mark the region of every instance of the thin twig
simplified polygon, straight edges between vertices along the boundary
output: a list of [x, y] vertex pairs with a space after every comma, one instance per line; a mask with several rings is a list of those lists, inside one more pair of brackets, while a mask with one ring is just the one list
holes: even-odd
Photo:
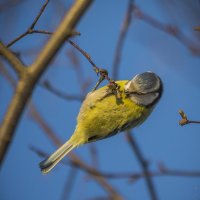
[[34, 29], [35, 26], [41, 16], [44, 11], [46, 7], [49, 2], [49, 0], [46, 0], [46, 1], [42, 7], [41, 8], [38, 14], [29, 28], [30, 29]]
[[129, 26], [131, 22], [132, 16], [132, 11], [134, 3], [134, 1], [133, 0], [129, 0], [129, 2], [127, 10], [125, 14], [125, 15], [120, 32], [115, 51], [114, 60], [112, 68], [112, 76], [114, 80], [117, 80], [118, 78], [119, 68], [121, 57], [122, 51], [124, 44], [125, 39], [128, 31]]
[[36, 17], [35, 18], [33, 22], [26, 31], [10, 42], [8, 42], [10, 43], [6, 46], [9, 47], [11, 46], [24, 37], [29, 34], [31, 34], [35, 31], [33, 30], [36, 24], [44, 11], [49, 2], [49, 0], [46, 0], [46, 1], [42, 7], [41, 7], [40, 11]]
[[182, 118], [179, 122], [180, 125], [183, 126], [187, 124], [200, 124], [200, 121], [188, 120], [187, 116], [183, 110], [179, 110], [179, 113]]
[[155, 188], [150, 176], [149, 175], [148, 164], [144, 158], [144, 156], [143, 156], [141, 151], [138, 145], [133, 137], [132, 138], [131, 132], [127, 131], [126, 137], [130, 145], [130, 146], [134, 152], [139, 162], [144, 174], [145, 174], [145, 179], [147, 186], [150, 195], [152, 200], [156, 200], [158, 199], [157, 196]]
[[61, 98], [68, 101], [73, 101], [75, 100], [81, 102], [84, 100], [85, 96], [83, 95], [77, 95], [67, 94], [62, 92], [53, 86], [49, 81], [46, 80], [44, 81], [40, 84], [39, 85], [44, 88], [48, 90], [48, 91]]
[[105, 79], [109, 82], [109, 86], [112, 87], [114, 95], [115, 93], [118, 98], [119, 87], [117, 83], [112, 79], [108, 76], [108, 71], [105, 69], [97, 67], [97, 66], [92, 60], [90, 55], [79, 46], [75, 43], [72, 41], [68, 39], [68, 42], [78, 50], [90, 63], [93, 67], [94, 71], [98, 74], [96, 75], [100, 75], [99, 81], [97, 83], [93, 90], [93, 91], [97, 89], [101, 82]]
[[91, 56], [79, 46], [75, 43], [69, 39], [68, 38], [68, 42], [80, 52], [81, 52], [82, 56], [83, 54], [84, 56], [90, 63], [93, 67], [94, 71], [97, 73], [99, 73], [99, 69], [96, 65], [91, 58]]

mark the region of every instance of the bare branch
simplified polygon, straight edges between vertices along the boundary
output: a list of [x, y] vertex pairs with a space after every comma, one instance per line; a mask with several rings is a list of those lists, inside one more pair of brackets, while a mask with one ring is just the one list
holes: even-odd
[[126, 137], [129, 143], [137, 158], [139, 162], [145, 176], [145, 179], [147, 186], [148, 189], [152, 200], [156, 200], [158, 199], [157, 196], [154, 186], [154, 185], [149, 175], [148, 164], [144, 158], [140, 149], [139, 148], [139, 147], [136, 142], [133, 138], [131, 134], [131, 132], [127, 131]]
[[2, 163], [4, 156], [13, 137], [15, 129], [18, 123], [27, 102], [32, 93], [33, 90], [38, 80], [47, 67], [50, 62], [61, 47], [66, 39], [69, 37], [73, 29], [83, 14], [87, 9], [92, 2], [92, 0], [86, 0], [84, 1], [75, 1], [74, 5], [71, 8], [66, 15], [54, 34], [52, 36], [49, 41], [43, 49], [34, 63], [22, 74], [17, 87], [16, 92], [11, 102], [0, 128], [0, 163]]
[[24, 72], [25, 68], [25, 67], [22, 62], [18, 59], [16, 55], [11, 52], [6, 46], [5, 47], [1, 41], [0, 42], [0, 55], [2, 55], [13, 67], [19, 76], [20, 76], [20, 74]]
[[0, 130], [0, 162], [2, 163], [4, 156], [6, 153], [9, 145], [10, 145], [12, 138], [14, 134], [14, 131], [18, 123], [24, 107], [30, 95], [30, 91], [25, 89], [26, 88], [30, 88], [30, 82], [27, 82], [26, 84], [26, 79], [30, 78], [29, 77], [28, 75], [26, 76], [27, 73], [23, 73], [23, 81], [20, 80], [17, 86], [16, 91], [11, 103], [10, 104], [6, 114], [1, 125]]
[[39, 55], [35, 62], [31, 65], [30, 72], [31, 73], [33, 73], [35, 77], [36, 76], [40, 74], [44, 71], [44, 66], [47, 66], [50, 62], [55, 54], [60, 49], [64, 42], [70, 35], [74, 27], [82, 15], [83, 13], [88, 7], [92, 1], [93, 0], [87, 0], [85, 1], [76, 1], [74, 5], [71, 9], [67, 14], [58, 28], [42, 51]]
[[119, 37], [118, 39], [116, 48], [115, 53], [114, 60], [112, 68], [112, 76], [114, 80], [116, 80], [118, 79], [119, 67], [121, 58], [122, 50], [127, 33], [129, 26], [131, 22], [132, 16], [132, 11], [134, 2], [133, 0], [129, 0], [129, 4], [126, 12], [125, 17], [123, 21]]
[[[173, 169], [167, 168], [162, 166], [162, 168], [159, 167], [159, 170], [155, 171], [149, 171], [148, 174], [143, 173], [145, 172], [139, 173], [133, 172], [135, 173], [129, 172], [119, 172], [115, 173], [111, 172], [106, 172], [100, 171], [95, 168], [91, 167], [85, 168], [80, 167], [77, 163], [72, 160], [69, 162], [65, 161], [67, 160], [63, 160], [60, 162], [64, 165], [69, 165], [80, 169], [81, 170], [85, 171], [90, 174], [92, 174], [96, 176], [102, 176], [109, 179], [129, 179], [129, 182], [133, 182], [137, 181], [142, 178], [145, 178], [146, 176], [153, 177], [176, 176], [175, 177], [200, 178], [200, 171], [198, 170], [189, 170]], [[48, 154], [42, 150], [39, 149], [39, 148], [32, 146], [29, 148], [39, 156], [39, 157], [44, 158], [48, 156]]]
[[[118, 90], [119, 86], [115, 83], [115, 81], [111, 79], [108, 75], [108, 74], [107, 70], [97, 67], [95, 63], [92, 60], [89, 54], [72, 41], [66, 38], [65, 40], [67, 41], [80, 52], [81, 52], [84, 57], [90, 62], [93, 67], [94, 70], [97, 74], [98, 76], [100, 73], [100, 77], [95, 87], [93, 90], [96, 90], [102, 81], [106, 79], [107, 80], [108, 80], [113, 89], [113, 91], [117, 97], [119, 92]], [[7, 46], [8, 47], [12, 45], [24, 37], [30, 34], [36, 33], [45, 34], [46, 34], [50, 35], [54, 33], [49, 31], [43, 30], [34, 30], [34, 28], [36, 24], [44, 10], [47, 5], [48, 1], [43, 5], [43, 6], [31, 26], [22, 34], [9, 43]], [[80, 35], [80, 33], [72, 29], [70, 33], [68, 33], [68, 37], [71, 36], [76, 35]]]
[[175, 26], [162, 23], [156, 19], [145, 13], [137, 6], [135, 4], [133, 11], [136, 17], [137, 17], [145, 22], [150, 25], [172, 36], [178, 40], [195, 55], [199, 56], [200, 54], [200, 49], [198, 45], [197, 45], [185, 35], [184, 34], [179, 28]]
[[194, 123], [192, 124], [196, 123], [194, 124], [200, 124], [200, 121], [188, 120], [187, 116], [186, 115], [183, 110], [179, 110], [179, 113], [182, 118], [179, 122], [180, 125], [183, 126], [187, 124], [189, 124]]
[[[40, 11], [36, 17], [35, 18], [33, 22], [24, 33], [23, 33], [7, 44], [7, 47], [10, 47], [11, 46], [26, 36], [30, 34], [39, 33], [39, 34], [43, 33], [41, 34], [46, 34], [50, 35], [54, 33], [53, 32], [42, 30], [35, 30], [35, 26], [38, 21], [43, 13], [45, 9], [49, 2], [49, 0], [46, 0], [46, 1], [42, 7], [41, 7]], [[79, 35], [80, 35], [80, 33], [74, 30], [72, 30], [70, 34], [70, 36]]]
[[[81, 53], [90, 63], [93, 67], [94, 71], [97, 73], [98, 76], [100, 73], [100, 77], [99, 80], [93, 90], [96, 90], [102, 81], [106, 79], [107, 80], [108, 80], [110, 84], [113, 88], [113, 90], [116, 94], [118, 91], [118, 86], [115, 82], [115, 81], [111, 79], [108, 75], [108, 71], [104, 69], [102, 69], [96, 66], [96, 65], [91, 58], [91, 56], [79, 46], [71, 40], [67, 39], [65, 40], [67, 41]], [[54, 33], [52, 32], [51, 32], [43, 30], [32, 30], [30, 33], [26, 33], [23, 37], [27, 35], [28, 34], [30, 34], [37, 33], [50, 35]], [[73, 33], [76, 34], [80, 34], [77, 32]], [[72, 33], [71, 32], [69, 36], [71, 36]]]

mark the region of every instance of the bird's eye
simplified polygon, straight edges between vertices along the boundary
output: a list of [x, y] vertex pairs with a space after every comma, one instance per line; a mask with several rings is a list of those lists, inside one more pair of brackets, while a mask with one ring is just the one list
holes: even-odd
[[129, 91], [128, 90], [124, 90], [125, 95], [126, 94], [129, 94]]

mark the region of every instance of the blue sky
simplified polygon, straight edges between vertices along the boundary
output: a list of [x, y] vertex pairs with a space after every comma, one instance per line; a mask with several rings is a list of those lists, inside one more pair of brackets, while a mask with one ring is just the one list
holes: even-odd
[[[135, 74], [147, 71], [153, 71], [160, 76], [164, 84], [164, 93], [161, 100], [148, 120], [141, 126], [132, 132], [145, 157], [150, 163], [150, 170], [158, 170], [158, 163], [162, 162], [168, 169], [196, 170], [200, 169], [200, 161], [199, 157], [200, 145], [199, 125], [193, 124], [182, 127], [178, 124], [180, 117], [177, 111], [181, 108], [185, 111], [190, 119], [199, 120], [200, 82], [199, 76], [200, 70], [200, 57], [194, 55], [177, 39], [147, 24], [143, 21], [133, 17], [125, 42], [122, 54], [120, 66], [119, 79], [131, 79]], [[45, 176], [41, 174], [37, 164], [42, 160], [28, 148], [32, 145], [51, 154], [55, 148], [40, 128], [31, 118], [26, 109], [16, 131], [15, 136], [0, 172], [0, 195], [3, 200], [20, 199], [37, 199], [60, 200], [65, 183], [70, 172], [70, 167], [60, 165], [51, 173]], [[74, 39], [83, 49], [87, 51], [98, 66], [105, 68], [111, 73], [115, 49], [121, 24], [129, 1], [104, 1], [96, 0], [77, 26], [77, 30], [81, 32], [81, 36]], [[76, 101], [68, 101], [61, 99], [38, 85], [32, 96], [32, 100], [43, 117], [62, 140], [64, 142], [70, 137], [76, 124], [76, 119], [81, 103]], [[180, 27], [184, 34], [200, 47], [199, 35], [192, 30], [197, 25], [200, 15], [194, 10], [200, 8], [198, 1], [193, 1], [190, 6], [183, 6], [186, 1], [180, 1], [172, 6], [174, 0], [164, 6], [156, 0], [152, 1], [143, 0], [136, 2], [144, 12], [163, 23], [172, 24]], [[98, 168], [103, 171], [110, 172], [142, 172], [138, 161], [128, 145], [123, 133], [109, 139], [94, 143], [98, 153]], [[48, 80], [57, 88], [65, 93], [72, 94], [80, 94], [81, 90], [76, 71], [68, 56], [68, 52], [71, 48], [68, 44], [64, 46], [40, 80]], [[1, 40], [7, 43], [25, 30], [31, 23], [43, 3], [42, 1], [24, 1], [24, 2], [0, 14], [0, 23], [4, 28], [0, 35]], [[190, 199], [195, 200], [200, 199], [200, 178], [165, 176], [153, 178], [159, 199], [164, 200]], [[75, 184], [70, 199], [90, 199], [100, 196], [106, 196], [105, 192], [91, 179], [83, 171], [78, 171], [75, 177]], [[27, 65], [32, 63], [47, 40], [48, 36], [38, 35], [31, 35], [15, 44], [11, 49], [21, 52], [22, 58]], [[146, 200], [150, 198], [143, 178], [131, 184], [127, 179], [121, 180], [108, 180], [120, 193], [125, 199]], [[64, 14], [66, 3], [58, 4], [52, 0], [37, 25], [38, 29], [54, 30]], [[12, 95], [12, 89], [4, 77], [0, 76], [0, 97], [1, 101], [0, 112], [0, 119], [2, 119]], [[90, 91], [97, 81], [97, 77], [86, 59], [77, 52], [80, 62], [80, 70], [84, 81], [91, 80], [86, 92]], [[89, 149], [91, 145], [85, 145], [73, 151], [89, 164], [92, 163]], [[5, 63], [8, 70], [14, 75], [10, 67]], [[186, 14], [182, 15], [183, 9]], [[8, 17], [10, 13], [13, 17]]]

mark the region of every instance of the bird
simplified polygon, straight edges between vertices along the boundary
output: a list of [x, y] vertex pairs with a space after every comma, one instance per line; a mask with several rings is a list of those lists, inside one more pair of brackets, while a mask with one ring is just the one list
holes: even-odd
[[73, 133], [69, 140], [65, 143], [46, 159], [39, 163], [39, 167], [44, 174], [48, 173], [73, 149], [82, 145], [104, 139], [115, 135], [121, 132], [131, 129], [140, 125], [147, 119], [162, 96], [163, 90], [163, 84], [161, 78], [150, 70], [136, 75], [130, 80], [120, 80], [115, 82], [118, 86], [118, 93], [121, 95], [116, 95], [112, 88], [107, 85], [88, 93], [81, 106], [77, 119], [77, 124]]

